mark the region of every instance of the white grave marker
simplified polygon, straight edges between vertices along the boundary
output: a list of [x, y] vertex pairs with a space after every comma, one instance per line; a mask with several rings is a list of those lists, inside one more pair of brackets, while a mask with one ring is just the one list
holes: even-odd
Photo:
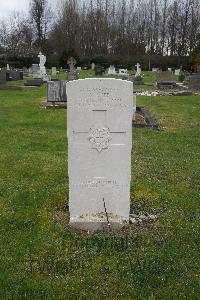
[[108, 74], [111, 75], [116, 75], [116, 71], [115, 66], [111, 65], [108, 70]]
[[159, 72], [159, 68], [152, 68], [152, 72]]
[[178, 76], [180, 75], [181, 69], [175, 69], [175, 75]]
[[56, 67], [52, 67], [52, 76], [56, 76], [57, 74], [57, 68]]
[[136, 72], [135, 77], [137, 77], [141, 75], [141, 68], [139, 63], [136, 64], [138, 65], [135, 65], [137, 69]]
[[68, 162], [69, 184], [69, 196], [70, 224], [74, 227], [86, 230], [97, 230], [107, 228], [111, 223], [111, 227], [121, 227], [125, 223], [129, 221], [130, 199], [131, 163], [132, 133], [133, 103], [134, 96], [132, 83], [128, 81], [112, 79], [86, 79], [69, 82], [67, 84], [67, 91], [68, 105], [67, 109], [68, 129]]
[[124, 75], [127, 76], [128, 74], [128, 70], [126, 69], [119, 69], [119, 75], [124, 76]]

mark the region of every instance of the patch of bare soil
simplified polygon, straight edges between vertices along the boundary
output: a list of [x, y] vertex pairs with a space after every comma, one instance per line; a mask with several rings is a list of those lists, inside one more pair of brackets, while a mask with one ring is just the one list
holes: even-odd
[[107, 231], [99, 231], [93, 232], [75, 229], [70, 226], [69, 223], [69, 208], [67, 205], [61, 208], [60, 208], [54, 212], [53, 217], [53, 222], [59, 226], [64, 230], [69, 232], [75, 235], [91, 236], [91, 235], [99, 233], [100, 234], [105, 234], [105, 233], [118, 236], [131, 235], [137, 234], [140, 233], [157, 232], [158, 230], [157, 226], [155, 226], [156, 220], [147, 219], [143, 221], [136, 224], [127, 224], [121, 228], [122, 229], [117, 230], [112, 229], [112, 225]]

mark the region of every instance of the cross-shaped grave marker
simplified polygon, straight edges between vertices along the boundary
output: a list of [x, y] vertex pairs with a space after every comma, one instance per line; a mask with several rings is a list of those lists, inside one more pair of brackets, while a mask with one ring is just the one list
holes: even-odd
[[135, 66], [137, 67], [137, 70], [135, 76], [137, 76], [135, 77], [140, 76], [141, 72], [141, 68], [139, 63], [138, 62]]
[[70, 73], [73, 73], [75, 70], [75, 64], [77, 63], [75, 59], [72, 57], [70, 57], [67, 62], [68, 66], [69, 64], [70, 69]]

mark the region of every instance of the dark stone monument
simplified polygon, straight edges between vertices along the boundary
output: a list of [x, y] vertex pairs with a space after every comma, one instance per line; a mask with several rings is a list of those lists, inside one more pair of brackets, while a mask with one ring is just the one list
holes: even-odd
[[137, 106], [136, 109], [136, 113], [141, 116], [144, 121], [145, 122], [139, 123], [135, 121], [137, 120], [133, 120], [132, 127], [141, 128], [148, 128], [159, 129], [159, 126], [157, 122], [154, 117], [150, 114], [148, 110], [144, 107]]
[[160, 89], [172, 89], [176, 87], [176, 82], [172, 80], [172, 76], [171, 72], [167, 71], [163, 72], [161, 72], [157, 73], [157, 78], [156, 87]]
[[48, 92], [47, 96], [48, 102], [59, 102], [61, 101], [60, 96], [60, 81], [49, 81], [47, 83], [48, 85], [48, 89], [47, 94]]
[[75, 59], [72, 57], [67, 61], [68, 66], [69, 64], [70, 69], [68, 73], [68, 80], [74, 80], [78, 79], [78, 76], [75, 68], [75, 64], [77, 63]]
[[17, 81], [23, 79], [23, 72], [21, 72], [13, 70], [2, 69], [0, 72], [0, 82], [13, 81]]
[[67, 102], [67, 98], [66, 87], [66, 82], [68, 81], [64, 80], [61, 80], [60, 83], [60, 93], [61, 101], [63, 102]]
[[32, 80], [27, 80], [27, 82], [23, 85], [30, 87], [39, 87], [43, 84], [43, 80], [41, 79], [34, 79]]
[[8, 81], [17, 81], [23, 79], [23, 72], [15, 71], [16, 70], [11, 70], [6, 72], [9, 74], [9, 78]]
[[98, 75], [101, 76], [103, 75], [104, 69], [102, 66], [98, 65], [96, 66], [95, 67], [95, 75], [98, 76]]
[[4, 82], [8, 81], [9, 76], [8, 73], [7, 69], [3, 68], [0, 72], [0, 82], [2, 83], [6, 83]]
[[45, 105], [46, 108], [67, 108], [67, 103], [66, 84], [66, 80], [57, 81], [52, 80], [47, 82], [48, 86], [47, 98], [47, 102]]
[[194, 90], [199, 90], [200, 88], [200, 73], [193, 73], [190, 78], [188, 85], [188, 88]]

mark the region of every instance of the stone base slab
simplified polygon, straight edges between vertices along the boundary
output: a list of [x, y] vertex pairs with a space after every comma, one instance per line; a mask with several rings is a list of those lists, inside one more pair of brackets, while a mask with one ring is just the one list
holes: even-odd
[[46, 102], [42, 105], [46, 108], [49, 109], [53, 108], [51, 109], [67, 109], [67, 103], [65, 102]]
[[109, 217], [109, 223], [106, 219], [106, 214], [103, 219], [101, 216], [100, 218], [92, 216], [91, 217], [87, 216], [83, 218], [82, 217], [76, 218], [70, 218], [70, 222], [69, 223], [72, 228], [85, 231], [95, 232], [96, 231], [101, 231], [118, 230], [122, 229], [125, 225], [129, 223], [129, 219], [125, 220], [124, 218], [115, 216], [111, 220]]

